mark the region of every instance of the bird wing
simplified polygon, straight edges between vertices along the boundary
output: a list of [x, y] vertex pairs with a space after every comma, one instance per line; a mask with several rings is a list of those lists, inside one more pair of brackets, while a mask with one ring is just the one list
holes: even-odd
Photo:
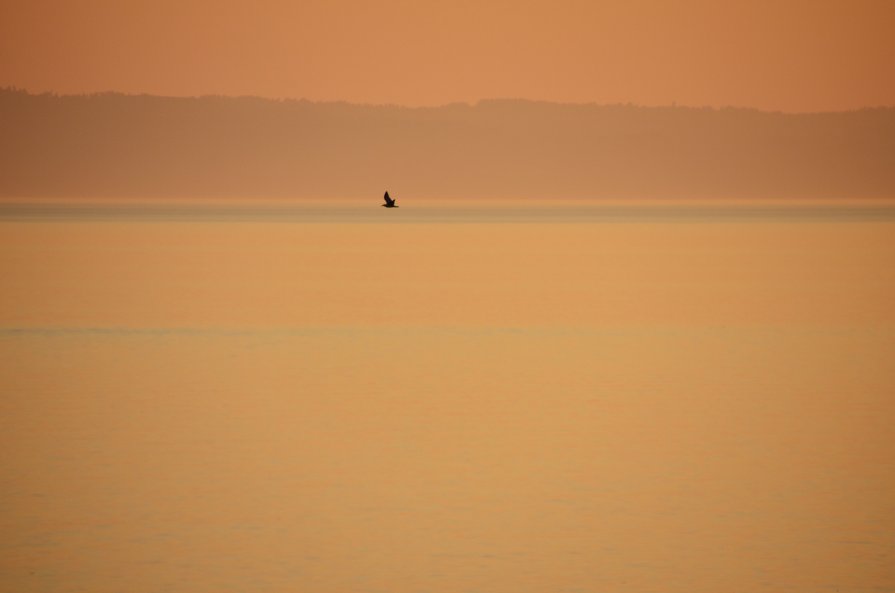
[[394, 200], [390, 198], [388, 192], [385, 192], [384, 199], [387, 205], [388, 203], [389, 205], [394, 203]]

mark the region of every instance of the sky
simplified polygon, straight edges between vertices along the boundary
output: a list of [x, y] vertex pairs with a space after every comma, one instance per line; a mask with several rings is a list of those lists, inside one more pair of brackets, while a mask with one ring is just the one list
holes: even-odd
[[449, 0], [0, 0], [0, 84], [38, 92], [76, 93], [112, 91], [181, 96], [220, 94], [421, 106], [495, 98], [520, 98], [563, 102], [630, 103], [645, 105], [737, 106], [793, 112], [842, 110], [895, 104], [895, 3], [891, 0]]

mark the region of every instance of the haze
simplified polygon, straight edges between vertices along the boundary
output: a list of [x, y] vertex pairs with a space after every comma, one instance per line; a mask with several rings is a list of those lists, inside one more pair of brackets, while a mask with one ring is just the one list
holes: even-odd
[[165, 98], [111, 94], [91, 96], [52, 96], [0, 90], [0, 197], [109, 197], [113, 198], [216, 197], [317, 199], [379, 197], [386, 187], [418, 203], [433, 198], [682, 199], [874, 199], [895, 197], [895, 108], [824, 114], [778, 114], [739, 109], [650, 108], [619, 106], [580, 106], [520, 101], [483, 101], [473, 107], [460, 105], [417, 109], [238, 98]]
[[819, 1], [622, 1], [544, 0], [423, 2], [412, 0], [319, 0], [137, 1], [89, 0], [80, 2], [37, 0], [5, 3], [0, 24], [0, 86], [64, 93], [112, 91], [182, 96], [210, 94], [285, 97], [416, 106], [494, 98], [519, 98], [565, 102], [632, 103], [647, 105], [738, 106], [799, 112], [849, 109], [895, 104], [895, 78], [889, 75], [895, 43], [890, 31], [895, 9], [887, 0]]

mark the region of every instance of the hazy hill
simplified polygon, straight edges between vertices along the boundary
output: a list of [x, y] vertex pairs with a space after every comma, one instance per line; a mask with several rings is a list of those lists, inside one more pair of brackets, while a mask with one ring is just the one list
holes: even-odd
[[882, 108], [840, 113], [782, 114], [740, 109], [574, 105], [505, 100], [430, 108], [411, 108], [219, 97], [173, 98], [111, 94], [84, 96], [34, 95], [15, 90], [0, 90], [0, 196], [237, 196], [352, 197], [378, 194], [388, 187], [396, 196], [457, 197], [895, 197], [895, 108]]

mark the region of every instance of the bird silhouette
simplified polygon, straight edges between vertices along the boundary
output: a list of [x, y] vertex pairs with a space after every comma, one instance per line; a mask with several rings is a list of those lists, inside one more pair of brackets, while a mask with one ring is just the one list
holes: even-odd
[[384, 195], [385, 204], [381, 205], [384, 207], [389, 208], [394, 208], [398, 207], [395, 202], [397, 202], [395, 200], [390, 197], [388, 192], [386, 191]]

